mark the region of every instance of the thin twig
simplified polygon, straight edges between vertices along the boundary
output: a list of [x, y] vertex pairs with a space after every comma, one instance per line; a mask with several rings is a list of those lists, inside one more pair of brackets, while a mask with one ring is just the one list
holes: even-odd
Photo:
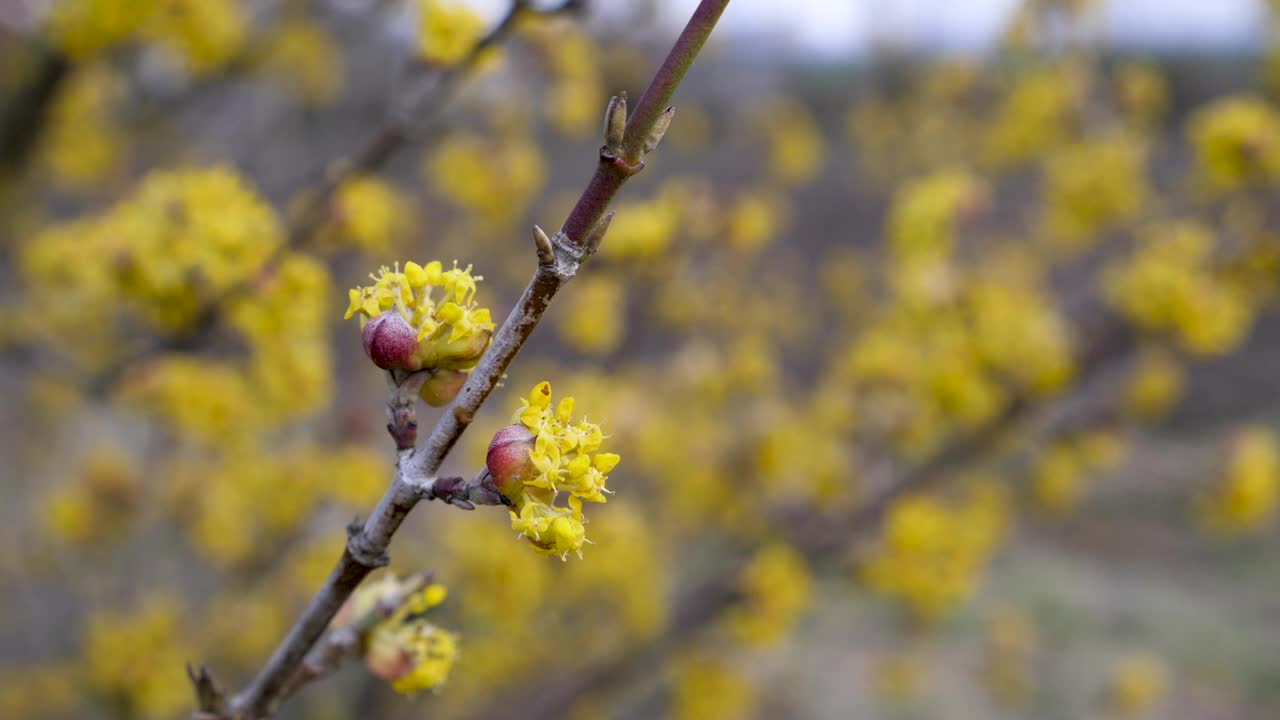
[[[238, 720], [257, 720], [271, 715], [282, 699], [289, 682], [347, 598], [372, 570], [386, 563], [386, 551], [395, 532], [418, 501], [432, 498], [436, 472], [534, 329], [557, 291], [574, 276], [580, 263], [589, 254], [586, 241], [619, 188], [639, 167], [639, 156], [647, 144], [651, 150], [654, 128], [670, 117], [662, 111], [730, 0], [702, 0], [642, 99], [626, 131], [625, 148], [640, 148], [617, 159], [602, 151], [598, 168], [562, 230], [551, 240], [552, 256], [542, 258], [521, 298], [494, 337], [490, 347], [421, 447], [400, 452], [395, 477], [377, 507], [361, 527], [353, 525], [347, 545], [333, 570], [256, 678], [231, 701], [232, 716]], [[574, 232], [575, 224], [586, 219], [592, 220]]]

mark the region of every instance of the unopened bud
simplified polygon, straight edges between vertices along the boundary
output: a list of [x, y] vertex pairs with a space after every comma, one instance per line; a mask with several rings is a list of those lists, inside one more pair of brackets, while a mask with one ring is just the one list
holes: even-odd
[[388, 370], [399, 369], [413, 370], [415, 352], [418, 346], [417, 334], [405, 319], [394, 308], [383, 312], [366, 323], [362, 331], [362, 341], [365, 352], [378, 367]]
[[653, 152], [661, 142], [670, 125], [674, 115], [675, 110], [674, 106], [668, 106], [656, 120], [645, 141], [642, 153], [647, 154]]
[[489, 330], [477, 330], [471, 334], [454, 341], [448, 341], [446, 337], [442, 337], [433, 343], [434, 351], [434, 361], [431, 366], [447, 369], [463, 369], [472, 367], [488, 348], [493, 332]]
[[604, 242], [604, 234], [609, 232], [609, 223], [613, 222], [613, 218], [614, 212], [611, 210], [593, 224], [587, 233], [587, 237], [584, 245], [586, 246], [588, 255], [595, 255], [596, 251], [600, 249], [600, 243]]
[[400, 679], [412, 671], [414, 664], [413, 658], [406, 648], [407, 642], [406, 636], [411, 635], [411, 631], [391, 625], [380, 625], [370, 632], [366, 642], [365, 655], [366, 666], [373, 675], [389, 681]]
[[550, 239], [542, 228], [535, 224], [533, 227], [533, 233], [538, 260], [541, 265], [552, 265], [554, 262], [554, 253], [552, 244]]
[[623, 142], [627, 117], [627, 94], [623, 92], [610, 98], [606, 111], [604, 132], [606, 147], [611, 151], [617, 153]]
[[454, 399], [468, 377], [467, 373], [457, 370], [446, 370], [442, 369], [435, 372], [423, 383], [419, 390], [419, 395], [429, 406], [438, 407], [445, 405]]
[[487, 452], [486, 464], [495, 486], [502, 495], [513, 501], [518, 495], [524, 481], [532, 470], [532, 462], [530, 452], [534, 446], [535, 437], [524, 425], [514, 424], [501, 429], [493, 436]]

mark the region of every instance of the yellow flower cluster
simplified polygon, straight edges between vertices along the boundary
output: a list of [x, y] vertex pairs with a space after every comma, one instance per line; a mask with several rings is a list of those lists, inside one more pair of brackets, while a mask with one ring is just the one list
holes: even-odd
[[45, 528], [57, 539], [89, 545], [115, 539], [125, 532], [140, 506], [140, 476], [132, 458], [116, 448], [96, 448], [83, 460], [74, 481], [59, 488], [46, 500], [42, 518]]
[[747, 255], [754, 255], [773, 242], [788, 219], [788, 202], [782, 194], [765, 189], [752, 189], [739, 193], [724, 210], [723, 241], [734, 250]]
[[271, 271], [260, 276], [253, 291], [230, 305], [229, 322], [247, 341], [252, 352], [244, 371], [262, 415], [270, 421], [298, 418], [325, 406], [330, 399], [332, 380], [327, 320], [330, 312], [330, 277], [324, 265], [310, 256], [288, 252], [277, 262]]
[[119, 166], [124, 143], [112, 118], [112, 113], [124, 96], [124, 85], [118, 75], [103, 64], [94, 63], [74, 72], [59, 93], [50, 113], [47, 126], [40, 141], [38, 158], [41, 164], [59, 186], [80, 190], [91, 190]]
[[456, 132], [443, 139], [424, 160], [422, 172], [436, 191], [483, 223], [492, 226], [505, 227], [520, 217], [543, 185], [546, 173], [546, 161], [537, 145], [527, 136], [514, 132], [495, 139], [468, 132]]
[[739, 582], [746, 601], [726, 618], [734, 636], [746, 645], [763, 647], [772, 646], [786, 638], [797, 619], [811, 604], [811, 577], [804, 557], [787, 545], [778, 544], [766, 547], [756, 553], [741, 573]]
[[1169, 106], [1169, 92], [1168, 83], [1157, 67], [1148, 63], [1131, 61], [1120, 64], [1116, 69], [1113, 80], [1114, 91], [1120, 106], [1129, 124], [1136, 129], [1146, 129], [1154, 127], [1164, 116]]
[[948, 257], [951, 253], [954, 233], [958, 225], [981, 211], [988, 201], [989, 190], [984, 181], [969, 173], [957, 170], [943, 170], [906, 183], [894, 194], [887, 226], [888, 239], [895, 258], [898, 262], [926, 261]]
[[431, 261], [424, 266], [409, 260], [402, 269], [382, 267], [377, 275], [371, 275], [372, 285], [349, 290], [349, 305], [344, 317], [348, 319], [358, 314], [362, 330], [374, 319], [387, 312], [392, 312], [405, 322], [412, 333], [411, 343], [415, 343], [403, 368], [409, 370], [436, 368], [464, 370], [474, 367], [488, 345], [494, 327], [489, 309], [479, 306], [475, 299], [477, 284], [483, 277], [471, 275], [471, 267], [445, 270], [439, 261]]
[[985, 271], [993, 274], [950, 293], [951, 302], [934, 301], [922, 308], [891, 306], [880, 312], [845, 352], [838, 365], [840, 374], [854, 385], [864, 406], [862, 416], [874, 427], [882, 428], [902, 450], [917, 452], [928, 451], [952, 429], [978, 427], [995, 417], [1009, 402], [1011, 389], [1022, 389], [1034, 394], [1048, 394], [1060, 390], [1073, 374], [1072, 339], [1069, 324], [1037, 280], [1015, 278], [994, 264]]
[[929, 669], [925, 655], [919, 648], [906, 647], [893, 649], [876, 658], [872, 671], [872, 690], [878, 699], [891, 703], [904, 703], [917, 700], [925, 690], [929, 679]]
[[316, 22], [303, 19], [285, 21], [273, 34], [261, 63], [261, 69], [286, 87], [299, 101], [312, 106], [326, 105], [338, 97], [344, 86], [344, 72], [341, 47], [323, 26]]
[[928, 495], [911, 495], [898, 500], [888, 512], [878, 545], [862, 566], [862, 577], [873, 590], [902, 601], [915, 617], [922, 620], [937, 620], [972, 594], [988, 561], [1004, 535], [1008, 521], [1008, 501], [1000, 486], [984, 484], [974, 487], [960, 503], [948, 503]]
[[826, 392], [818, 391], [809, 403], [796, 408], [782, 408], [770, 403], [761, 403], [755, 418], [762, 429], [752, 434], [753, 466], [759, 476], [761, 493], [767, 502], [782, 502], [802, 499], [830, 503], [850, 502], [856, 491], [856, 464], [851, 457], [846, 433], [853, 421], [848, 412], [855, 398], [843, 388], [834, 388]]
[[300, 254], [286, 254], [271, 271], [260, 275], [254, 287], [227, 304], [227, 325], [240, 333], [248, 348], [248, 357], [218, 360], [177, 355], [165, 356], [134, 372], [124, 387], [124, 397], [163, 420], [177, 435], [214, 447], [236, 445], [253, 434], [314, 411], [328, 403], [332, 386], [330, 353], [325, 320], [330, 295], [328, 271], [317, 261]]
[[1188, 139], [1195, 153], [1201, 176], [1211, 191], [1217, 192], [1238, 189], [1256, 182], [1270, 183], [1280, 179], [1280, 112], [1259, 97], [1237, 96], [1219, 100], [1196, 111], [1188, 126]]
[[174, 597], [157, 595], [147, 598], [136, 611], [127, 613], [100, 613], [90, 619], [83, 636], [83, 657], [88, 675], [97, 691], [125, 702], [142, 718], [172, 717], [190, 705], [190, 689], [184, 687], [183, 665], [198, 653], [189, 643], [190, 632], [180, 602]]
[[1108, 267], [1102, 278], [1107, 299], [1133, 322], [1148, 330], [1174, 332], [1184, 348], [1196, 354], [1217, 355], [1229, 352], [1240, 344], [1252, 323], [1255, 311], [1250, 294], [1225, 279], [1215, 266], [1213, 237], [1209, 229], [1193, 223], [1170, 223], [1148, 228], [1131, 257], [1119, 261]]
[[484, 19], [464, 3], [457, 0], [416, 0], [419, 14], [419, 55], [429, 63], [448, 65], [458, 63], [470, 53], [484, 34], [486, 27]]
[[660, 258], [671, 246], [679, 229], [682, 211], [681, 199], [673, 193], [662, 192], [648, 200], [623, 202], [618, 204], [615, 218], [609, 226], [607, 241], [601, 247], [601, 257], [622, 260]]
[[[199, 455], [173, 462], [166, 475], [176, 479], [166, 488], [169, 511], [182, 519], [182, 528], [194, 548], [216, 568], [236, 568], [252, 562], [264, 546], [296, 537], [319, 507], [336, 505], [345, 508], [360, 508], [375, 499], [385, 487], [387, 468], [384, 459], [369, 446], [319, 447], [312, 444], [296, 444], [284, 449], [266, 448], [252, 444], [252, 439], [238, 438], [225, 441], [221, 453], [215, 457]], [[233, 525], [237, 532], [226, 532]]]
[[83, 686], [78, 667], [68, 662], [51, 661], [37, 664], [25, 664], [20, 667], [7, 666], [0, 682], [0, 714], [6, 717], [30, 717], [57, 714], [73, 716], [80, 697], [78, 690]]
[[613, 275], [596, 273], [584, 278], [576, 283], [575, 292], [564, 300], [564, 306], [557, 317], [559, 335], [574, 349], [594, 355], [605, 355], [616, 349], [623, 338], [626, 304], [625, 288], [620, 280]]
[[757, 703], [756, 693], [750, 680], [723, 662], [710, 657], [690, 656], [676, 662], [674, 672], [676, 683], [673, 700], [673, 716], [678, 720], [736, 720], [740, 718], [752, 717]]
[[1168, 670], [1162, 659], [1148, 653], [1133, 653], [1119, 659], [1111, 669], [1103, 699], [1109, 710], [1121, 717], [1142, 717], [1148, 715], [1165, 694], [1169, 683]]
[[1060, 143], [1067, 135], [1077, 112], [1085, 81], [1078, 68], [1067, 64], [1033, 70], [1021, 75], [1003, 96], [986, 132], [982, 148], [984, 160], [997, 169], [1009, 169], [1025, 164], [1046, 150]]
[[768, 104], [758, 110], [756, 120], [764, 136], [770, 175], [778, 181], [786, 185], [799, 185], [809, 182], [822, 170], [826, 160], [826, 148], [822, 133], [815, 118], [806, 106], [798, 102], [779, 99]]
[[1261, 529], [1273, 517], [1280, 499], [1280, 445], [1273, 430], [1261, 427], [1251, 427], [1240, 430], [1231, 440], [1225, 470], [1215, 487], [1201, 501], [1199, 508], [1206, 525], [1212, 529], [1227, 532], [1246, 532]]
[[1125, 388], [1124, 405], [1126, 411], [1140, 419], [1149, 420], [1161, 419], [1170, 412], [1180, 399], [1185, 385], [1185, 369], [1174, 354], [1161, 348], [1148, 348], [1140, 354], [1131, 372], [1131, 376]]
[[32, 288], [32, 312], [39, 314], [31, 329], [74, 338], [110, 331], [109, 317], [123, 311], [153, 326], [176, 329], [189, 323], [203, 304], [255, 274], [283, 241], [274, 211], [245, 186], [235, 173], [223, 167], [151, 173], [132, 195], [99, 216], [52, 226], [24, 246], [21, 260], [25, 277]]
[[1118, 436], [1101, 431], [1065, 439], [1050, 446], [1038, 455], [1031, 470], [1032, 496], [1037, 506], [1047, 513], [1063, 515], [1074, 511], [1083, 500], [1091, 479], [1097, 473], [1114, 468], [1123, 457], [1125, 446]]
[[1036, 630], [1029, 617], [1017, 608], [1005, 607], [999, 609], [987, 625], [982, 680], [994, 700], [1002, 705], [1012, 708], [1020, 708], [1028, 701], [1035, 687], [1034, 667], [1036, 650], [1038, 644]]
[[406, 236], [413, 227], [412, 216], [413, 208], [404, 193], [389, 182], [369, 175], [363, 175], [348, 180], [338, 189], [334, 210], [334, 230], [344, 239], [368, 254], [384, 253], [390, 249], [396, 241]]
[[48, 19], [49, 32], [57, 44], [72, 57], [86, 58], [133, 39], [148, 41], [175, 53], [193, 74], [202, 74], [221, 68], [242, 47], [248, 32], [248, 20], [238, 0], [170, 0], [160, 3], [143, 0], [59, 0], [54, 3]]
[[[389, 616], [373, 625], [364, 641], [366, 665], [373, 674], [389, 681], [395, 691], [408, 694], [436, 688], [446, 681], [458, 654], [458, 637], [454, 634], [443, 630], [424, 619], [427, 612], [444, 601], [447, 591], [443, 585], [433, 583], [426, 585], [405, 598]], [[353, 597], [351, 611], [355, 619], [376, 610], [372, 607], [380, 594], [396, 590], [398, 580], [387, 574], [382, 582], [364, 588]]]
[[1133, 137], [1116, 136], [1101, 139], [1076, 142], [1061, 147], [1047, 158], [1044, 171], [1044, 192], [1045, 212], [1043, 222], [1049, 235], [1068, 249], [1088, 248], [1099, 240], [1101, 232], [1116, 224], [1132, 219], [1141, 210], [1147, 194], [1145, 171], [1146, 152], [1142, 142]]
[[601, 112], [605, 104], [605, 95], [600, 71], [602, 55], [598, 45], [577, 22], [564, 22], [554, 19], [531, 18], [521, 25], [521, 32], [545, 59], [551, 72], [551, 81], [544, 107], [549, 121], [556, 130], [567, 137], [581, 138], [598, 131]]
[[[544, 381], [535, 386], [513, 418], [533, 435], [533, 446], [529, 453], [532, 471], [511, 499], [515, 506], [510, 512], [512, 528], [526, 537], [535, 549], [544, 554], [559, 555], [563, 560], [571, 551], [581, 555], [581, 547], [586, 542], [582, 506], [583, 502], [606, 503], [605, 486], [608, 474], [620, 462], [618, 454], [597, 452], [605, 439], [600, 426], [584, 419], [573, 424], [574, 399], [567, 396], [552, 408], [550, 383]], [[567, 507], [555, 504], [560, 492], [568, 492]]]

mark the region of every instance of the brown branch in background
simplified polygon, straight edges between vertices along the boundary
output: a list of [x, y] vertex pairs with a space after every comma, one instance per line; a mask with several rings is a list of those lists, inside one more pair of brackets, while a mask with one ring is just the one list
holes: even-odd
[[270, 716], [284, 698], [293, 678], [344, 602], [371, 571], [386, 563], [386, 548], [407, 515], [419, 501], [434, 498], [435, 473], [534, 329], [559, 288], [573, 277], [580, 263], [590, 254], [589, 246], [598, 244], [608, 203], [627, 178], [639, 170], [641, 155], [655, 146], [671, 116], [665, 106], [730, 0], [702, 0], [641, 100], [624, 134], [622, 159], [604, 148], [596, 171], [570, 217], [554, 238], [535, 235], [539, 259], [534, 275], [520, 299], [492, 340], [490, 347], [420, 448], [400, 451], [396, 475], [386, 493], [363, 526], [353, 526], [350, 537], [334, 569], [257, 676], [232, 701], [228, 718], [251, 720]]
[[[564, 717], [585, 696], [620, 687], [631, 678], [647, 675], [641, 670], [663, 666], [666, 659], [694, 642], [700, 632], [744, 599], [737, 586], [747, 556], [735, 555], [718, 573], [701, 581], [678, 601], [668, 623], [655, 638], [612, 657], [568, 672], [558, 667], [553, 678], [540, 677], [502, 694], [469, 717], [479, 720], [523, 720]], [[845, 514], [816, 518], [811, 511], [784, 520], [790, 542], [815, 565], [840, 561], [853, 543], [876, 529], [893, 502], [905, 495], [930, 489], [955, 476], [953, 470], [986, 456], [1015, 427], [1025, 423], [1036, 425], [1040, 435], [1052, 435], [1079, 422], [1079, 414], [1111, 411], [1115, 393], [1101, 392], [1090, 395], [1087, 407], [1066, 409], [1073, 397], [1038, 407], [1023, 399], [1015, 402], [981, 431], [955, 441], [923, 463], [901, 472], [896, 481], [881, 483], [882, 491]], [[1135, 345], [1133, 335], [1119, 318], [1098, 309], [1102, 319], [1086, 340], [1086, 349], [1079, 359], [1079, 384], [1097, 383], [1102, 375], [1128, 358]], [[892, 463], [886, 459], [873, 467], [866, 475], [892, 478], [896, 473]]]
[[363, 174], [375, 172], [422, 135], [422, 128], [430, 128], [448, 106], [447, 101], [468, 73], [487, 52], [505, 40], [514, 30], [520, 17], [527, 13], [550, 15], [580, 11], [585, 0], [566, 0], [556, 7], [544, 10], [533, 7], [528, 0], [513, 0], [506, 14], [459, 62], [440, 69], [428, 78], [432, 82], [410, 91], [407, 100], [345, 160], [330, 163], [323, 181], [305, 197], [303, 206], [288, 223], [285, 241], [264, 263], [260, 270], [203, 303], [190, 326], [181, 333], [154, 337], [116, 360], [89, 382], [89, 391], [95, 395], [102, 394], [118, 383], [129, 369], [166, 352], [189, 351], [208, 345], [219, 328], [228, 302], [247, 294], [269, 273], [287, 252], [304, 247], [324, 224], [335, 196], [343, 184]]
[[70, 74], [72, 64], [65, 56], [50, 49], [41, 52], [32, 80], [10, 100], [9, 110], [0, 119], [0, 174], [15, 174], [23, 167], [38, 143], [40, 134], [46, 125], [45, 118], [62, 84]]

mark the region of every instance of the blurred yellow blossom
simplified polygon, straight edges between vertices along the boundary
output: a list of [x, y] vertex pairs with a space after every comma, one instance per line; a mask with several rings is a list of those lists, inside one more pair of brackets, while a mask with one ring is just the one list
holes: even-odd
[[1274, 515], [1280, 499], [1280, 445], [1273, 430], [1263, 427], [1247, 427], [1236, 432], [1230, 440], [1225, 469], [1212, 490], [1200, 499], [1199, 507], [1205, 524], [1212, 529], [1224, 532], [1245, 532], [1257, 530], [1265, 526]]
[[1114, 261], [1105, 271], [1103, 281], [1106, 298], [1132, 321], [1145, 329], [1173, 331], [1187, 351], [1204, 355], [1221, 355], [1238, 346], [1253, 322], [1254, 310], [1250, 294], [1223, 278], [1215, 265], [1213, 235], [1208, 228], [1192, 223], [1171, 223], [1147, 227], [1131, 258]]
[[742, 571], [739, 581], [746, 601], [727, 618], [731, 632], [745, 644], [760, 646], [776, 645], [789, 634], [798, 616], [808, 608], [812, 601], [811, 580], [805, 558], [790, 547], [779, 543], [759, 550]]
[[577, 282], [574, 294], [565, 298], [565, 306], [559, 310], [557, 327], [560, 335], [571, 347], [583, 352], [600, 355], [609, 353], [616, 349], [622, 340], [625, 327], [625, 289], [617, 277], [604, 274], [593, 274]]
[[1188, 139], [1195, 152], [1201, 176], [1211, 190], [1218, 191], [1237, 189], [1254, 182], [1273, 182], [1280, 178], [1280, 113], [1263, 99], [1247, 96], [1235, 96], [1216, 101], [1197, 110], [1191, 119], [1188, 128]]
[[183, 671], [184, 664], [196, 655], [182, 604], [173, 596], [155, 595], [147, 598], [134, 612], [121, 613], [103, 612], [90, 617], [83, 636], [83, 657], [91, 684], [106, 695], [120, 698], [131, 705], [141, 718], [161, 718], [172, 717], [190, 706], [191, 692]]
[[[399, 606], [371, 627], [363, 644], [366, 665], [372, 673], [388, 681], [395, 691], [409, 694], [436, 688], [446, 682], [458, 654], [458, 636], [429, 623], [424, 616], [429, 610], [444, 601], [447, 593], [443, 585], [429, 582], [400, 601]], [[388, 574], [384, 578], [383, 587], [376, 584], [364, 588], [351, 600], [356, 618], [363, 614], [358, 607], [363, 597], [383, 592], [387, 582], [395, 583], [394, 577]]]
[[757, 700], [751, 682], [722, 662], [708, 657], [690, 656], [676, 662], [674, 669], [676, 684], [673, 701], [673, 717], [679, 720], [736, 720], [751, 716]]
[[285, 85], [301, 101], [312, 106], [323, 106], [335, 100], [344, 87], [344, 72], [341, 47], [319, 23], [303, 19], [294, 19], [285, 22], [275, 31], [262, 62], [263, 70]]
[[39, 160], [58, 184], [74, 189], [89, 190], [107, 178], [121, 163], [123, 140], [111, 114], [124, 98], [124, 84], [119, 76], [104, 64], [92, 63], [74, 72], [58, 94], [39, 145]]
[[1153, 420], [1163, 418], [1176, 405], [1183, 392], [1185, 370], [1173, 353], [1159, 348], [1148, 348], [1139, 355], [1125, 389], [1124, 406], [1127, 411], [1142, 419]]
[[443, 139], [424, 161], [423, 172], [434, 188], [447, 199], [473, 215], [476, 220], [503, 228], [518, 219], [543, 185], [546, 172], [546, 162], [541, 152], [530, 138], [517, 134], [504, 135], [495, 140], [470, 132], [455, 132]]
[[873, 590], [899, 599], [921, 620], [938, 619], [972, 594], [989, 558], [997, 548], [1009, 522], [1006, 494], [996, 486], [978, 484], [960, 503], [948, 503], [927, 495], [909, 495], [895, 501], [885, 518], [879, 543], [861, 568], [863, 578]]
[[419, 16], [419, 52], [426, 62], [449, 65], [457, 63], [464, 59], [476, 46], [486, 30], [485, 20], [465, 3], [458, 0], [415, 0]]
[[761, 107], [757, 112], [757, 122], [764, 133], [770, 174], [783, 184], [796, 185], [809, 182], [821, 171], [826, 159], [826, 150], [821, 130], [809, 109], [800, 102], [791, 100], [778, 100]]
[[1142, 208], [1148, 192], [1144, 175], [1146, 154], [1142, 141], [1130, 137], [1118, 136], [1063, 145], [1047, 157], [1044, 174], [1045, 226], [1050, 236], [1068, 249], [1091, 248], [1100, 238], [1100, 233], [1117, 223], [1133, 219]]
[[1146, 717], [1166, 693], [1169, 681], [1167, 667], [1161, 659], [1148, 653], [1133, 653], [1119, 659], [1111, 668], [1105, 692], [1105, 702], [1109, 710], [1121, 717]]
[[984, 684], [995, 700], [1006, 707], [1019, 708], [1026, 704], [1035, 688], [1034, 660], [1038, 644], [1036, 629], [1029, 617], [1019, 609], [1011, 607], [1001, 607], [987, 623], [982, 676]]
[[393, 247], [395, 242], [409, 233], [413, 226], [412, 217], [413, 208], [405, 194], [389, 182], [373, 176], [364, 175], [349, 179], [340, 186], [335, 199], [333, 212], [337, 231], [358, 248], [369, 254], [384, 253]]

